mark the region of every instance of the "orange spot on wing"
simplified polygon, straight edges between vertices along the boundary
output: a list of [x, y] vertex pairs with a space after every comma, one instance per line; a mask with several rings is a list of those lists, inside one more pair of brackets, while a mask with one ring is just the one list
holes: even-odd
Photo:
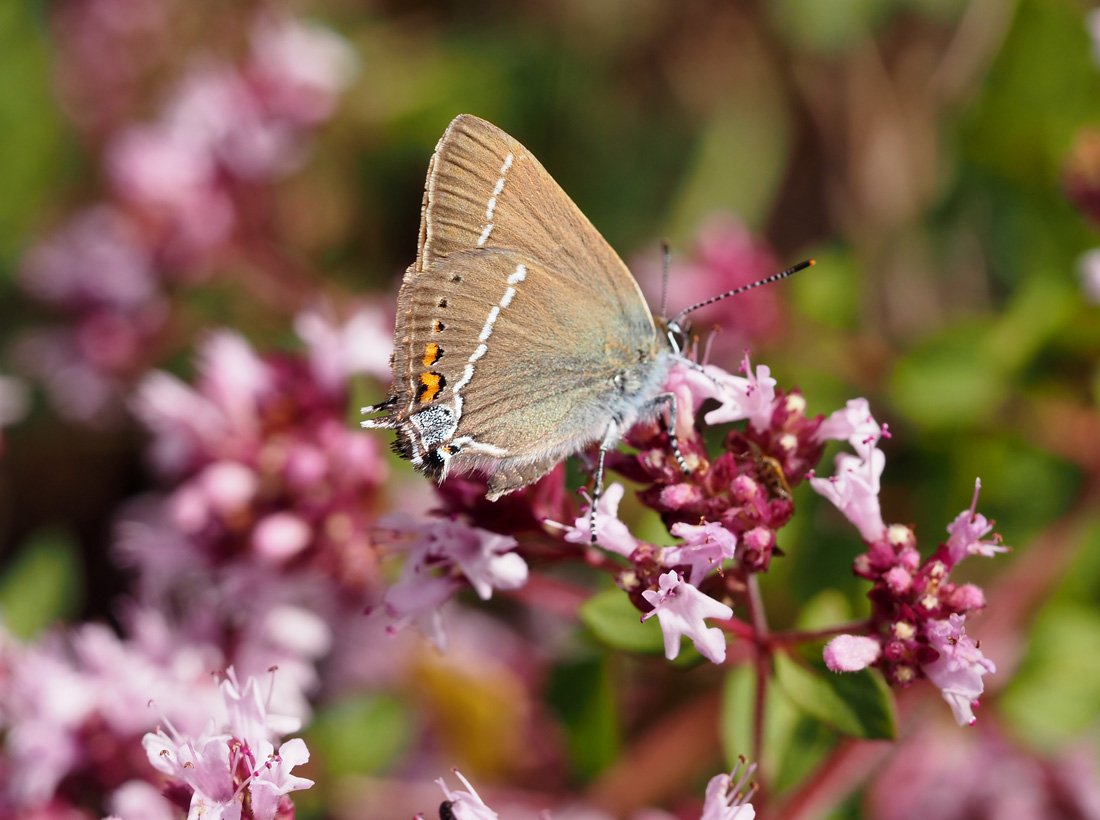
[[427, 372], [420, 375], [420, 380], [421, 386], [418, 395], [418, 401], [425, 404], [432, 402], [444, 384], [445, 381], [442, 375], [434, 372]]
[[437, 362], [442, 354], [442, 350], [438, 344], [433, 342], [426, 345], [422, 361], [424, 366], [428, 367]]

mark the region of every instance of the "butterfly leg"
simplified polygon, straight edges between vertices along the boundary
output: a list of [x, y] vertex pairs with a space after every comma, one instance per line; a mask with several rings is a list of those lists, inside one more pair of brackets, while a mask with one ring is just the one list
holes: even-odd
[[674, 393], [669, 392], [658, 395], [654, 400], [654, 404], [663, 404], [667, 406], [667, 418], [661, 416], [667, 425], [666, 430], [673, 455], [682, 472], [687, 476], [691, 472], [681, 452], [676, 432], [677, 422], [678, 403]]
[[609, 426], [600, 444], [596, 469], [594, 479], [594, 485], [589, 513], [590, 543], [594, 545], [597, 541], [596, 524], [596, 510], [603, 493], [603, 487], [605, 460], [606, 454], [611, 447], [619, 439], [619, 425], [613, 421]]
[[[362, 407], [360, 411], [362, 415], [371, 415], [377, 413], [391, 411], [396, 404], [397, 400], [397, 396], [391, 396], [382, 402], [374, 405]], [[361, 422], [361, 427], [372, 429], [394, 429], [397, 425], [396, 419], [391, 415], [377, 419], [368, 419]]]

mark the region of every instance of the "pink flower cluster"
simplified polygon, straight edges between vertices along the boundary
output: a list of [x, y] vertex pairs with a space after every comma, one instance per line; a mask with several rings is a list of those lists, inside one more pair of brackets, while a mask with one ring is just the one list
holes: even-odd
[[[259, 355], [239, 334], [212, 332], [200, 349], [199, 376], [194, 387], [167, 373], [150, 373], [137, 391], [133, 407], [152, 432], [152, 464], [168, 486], [164, 495], [139, 499], [120, 518], [116, 554], [135, 574], [134, 598], [122, 612], [123, 637], [104, 626], [88, 625], [24, 648], [8, 640], [0, 657], [0, 720], [4, 737], [0, 814], [83, 805], [86, 791], [108, 796], [111, 812], [126, 820], [176, 814], [152, 788], [149, 764], [132, 753], [159, 717], [170, 730], [154, 739], [153, 767], [175, 779], [197, 817], [287, 817], [286, 791], [304, 786], [288, 770], [307, 756], [300, 740], [274, 750], [272, 733], [262, 729], [270, 706], [300, 722], [311, 713], [308, 697], [319, 685], [317, 664], [351, 633], [362, 635], [362, 606], [377, 583], [376, 550], [369, 536], [387, 469], [377, 441], [345, 425], [351, 375], [385, 369], [388, 317], [365, 309], [342, 325], [315, 311], [300, 315], [296, 325], [309, 350], [302, 354]], [[230, 717], [203, 731], [202, 724], [215, 708], [209, 672], [230, 666], [240, 670], [243, 687], [232, 677], [220, 687]], [[261, 703], [251, 677], [277, 666]]]
[[[737, 540], [737, 560], [746, 572], [766, 572], [776, 545], [776, 532], [788, 522], [794, 510], [789, 487], [798, 483], [819, 458], [823, 446], [815, 434], [821, 419], [805, 417], [806, 403], [799, 392], [779, 392], [767, 366], [759, 366], [754, 373], [746, 355], [742, 365], [744, 376], [734, 376], [712, 365], [697, 369], [679, 366], [670, 377], [668, 388], [676, 395], [679, 409], [677, 439], [690, 471], [686, 476], [671, 456], [668, 435], [657, 422], [635, 427], [627, 441], [639, 451], [635, 455], [613, 454], [608, 463], [626, 477], [647, 485], [639, 495], [642, 502], [659, 513], [666, 525], [708, 523], [719, 524]], [[711, 425], [747, 420], [747, 426], [728, 432], [721, 453], [712, 460], [692, 422], [695, 413], [707, 400], [717, 400], [718, 407], [707, 412], [703, 421]]]
[[462, 588], [472, 587], [482, 601], [491, 598], [494, 589], [511, 590], [523, 586], [527, 582], [528, 566], [516, 550], [518, 544], [515, 539], [448, 518], [422, 519], [395, 513], [377, 522], [381, 541], [390, 543], [392, 551], [401, 554], [403, 559], [400, 577], [385, 590], [380, 605], [371, 608], [372, 614], [386, 624], [386, 630], [392, 633], [413, 622], [442, 651], [446, 646], [441, 607]]
[[[152, 727], [159, 713], [187, 731], [195, 730], [213, 709], [214, 691], [208, 672], [223, 660], [216, 647], [182, 641], [159, 612], [141, 607], [127, 612], [128, 638], [122, 639], [104, 625], [87, 624], [69, 633], [54, 632], [32, 645], [22, 646], [5, 632], [0, 632], [0, 724], [4, 737], [4, 753], [0, 761], [0, 816], [27, 816], [24, 812], [44, 811], [46, 816], [66, 816], [65, 808], [82, 804], [89, 784], [111, 793], [129, 781], [149, 778], [148, 765], [136, 755], [141, 735]], [[155, 815], [129, 814], [133, 818]]]
[[983, 656], [975, 641], [966, 634], [964, 626], [966, 615], [985, 606], [984, 593], [974, 584], [957, 584], [948, 577], [956, 565], [968, 555], [992, 556], [1005, 550], [997, 536], [987, 539], [993, 527], [976, 509], [979, 482], [970, 509], [962, 512], [948, 528], [949, 539], [922, 561], [913, 530], [904, 525], [884, 525], [877, 493], [886, 455], [876, 446], [884, 431], [874, 420], [865, 400], [854, 400], [821, 424], [819, 435], [847, 440], [855, 452], [838, 455], [835, 476], [827, 478], [812, 477], [811, 486], [834, 504], [856, 526], [869, 548], [855, 559], [854, 572], [873, 583], [868, 596], [872, 604], [870, 636], [842, 635], [832, 640], [824, 652], [827, 665], [835, 671], [854, 671], [876, 664], [892, 684], [905, 686], [924, 676], [940, 689], [960, 725], [974, 723], [973, 706], [982, 692], [984, 675], [995, 671], [995, 665]]
[[[725, 661], [726, 643], [721, 629], [706, 626], [706, 619], [729, 620], [734, 611], [723, 601], [742, 594], [747, 576], [766, 570], [777, 547], [777, 531], [789, 521], [794, 510], [789, 488], [817, 461], [823, 446], [816, 433], [822, 419], [805, 417], [805, 402], [799, 393], [778, 391], [766, 365], [753, 370], [747, 356], [743, 362], [744, 376], [735, 376], [713, 366], [678, 366], [669, 377], [668, 388], [676, 394], [679, 410], [676, 438], [690, 471], [686, 476], [672, 456], [667, 432], [656, 422], [635, 426], [626, 440], [638, 450], [635, 454], [609, 453], [608, 463], [616, 472], [645, 485], [637, 496], [647, 506], [657, 511], [681, 544], [662, 548], [636, 539], [616, 515], [624, 490], [617, 483], [607, 487], [595, 514], [595, 528], [599, 545], [629, 560], [629, 567], [615, 569], [617, 581], [646, 619], [656, 616], [661, 625], [668, 659], [678, 656], [682, 636], [689, 637], [702, 655], [717, 664]], [[712, 461], [691, 419], [708, 399], [718, 404], [704, 416], [708, 425], [747, 420], [746, 427], [728, 432], [721, 454]], [[567, 543], [588, 544], [589, 518], [583, 513], [569, 527], [556, 526]]]
[[169, 780], [165, 791], [189, 810], [189, 817], [217, 820], [268, 820], [293, 817], [294, 811], [287, 794], [312, 787], [313, 781], [290, 773], [293, 768], [309, 761], [309, 753], [303, 740], [296, 738], [283, 742], [276, 748], [273, 741], [300, 728], [300, 721], [271, 714], [257, 678], [249, 678], [242, 687], [231, 667], [219, 688], [219, 711], [199, 734], [182, 733], [170, 724], [144, 736], [142, 743], [152, 766]]
[[[232, 245], [257, 241], [263, 220], [257, 210], [270, 195], [270, 185], [297, 167], [306, 153], [308, 132], [331, 115], [338, 95], [350, 81], [355, 66], [349, 48], [335, 33], [289, 18], [261, 15], [252, 25], [248, 55], [237, 65], [211, 57], [191, 62], [151, 123], [115, 122], [104, 139], [103, 159], [110, 196], [83, 209], [25, 255], [20, 273], [24, 288], [65, 321], [63, 325], [33, 329], [20, 342], [17, 353], [23, 367], [45, 383], [60, 414], [82, 421], [101, 419], [117, 408], [118, 393], [155, 360], [166, 339], [172, 313], [170, 288], [208, 272]], [[142, 19], [154, 27], [160, 15], [138, 0], [115, 0], [134, 7], [131, 15], [103, 0], [90, 0], [83, 11], [70, 10], [60, 15], [63, 25], [69, 16], [84, 14], [113, 37], [128, 20], [139, 37]], [[79, 41], [101, 59], [79, 50], [74, 59], [114, 65], [119, 71], [88, 71], [82, 83], [98, 78], [110, 86], [103, 97], [119, 83], [132, 87], [139, 83], [117, 64], [119, 56], [99, 53], [105, 43]]]
[[175, 485], [165, 500], [166, 515], [178, 533], [194, 542], [204, 561], [214, 564], [246, 559], [271, 568], [297, 571], [308, 565], [325, 573], [340, 585], [358, 594], [371, 584], [374, 572], [366, 531], [387, 471], [377, 439], [350, 432], [345, 423], [348, 376], [373, 365], [361, 354], [387, 345], [384, 315], [364, 309], [342, 328], [332, 327], [320, 313], [304, 314], [298, 327], [323, 345], [309, 358], [287, 355], [259, 356], [241, 336], [224, 330], [208, 336], [199, 349], [199, 378], [194, 388], [168, 373], [151, 373], [138, 387], [133, 409], [154, 435], [150, 452], [160, 476]]

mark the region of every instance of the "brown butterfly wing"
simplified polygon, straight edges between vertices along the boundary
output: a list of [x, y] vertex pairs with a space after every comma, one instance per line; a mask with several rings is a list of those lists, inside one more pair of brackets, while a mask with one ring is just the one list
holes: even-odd
[[[543, 168], [518, 142], [484, 120], [462, 115], [453, 121], [438, 144], [429, 168], [416, 262], [408, 269], [399, 297], [394, 360], [394, 423], [411, 443], [409, 421], [426, 408], [454, 408], [457, 427], [438, 439], [455, 458], [448, 468], [424, 468], [437, 476], [454, 467], [477, 467], [493, 473], [491, 494], [500, 494], [535, 480], [565, 456], [603, 435], [617, 412], [616, 374], [638, 371], [638, 378], [650, 378], [659, 347], [651, 314], [633, 277], [612, 249]], [[428, 447], [408, 443], [400, 451], [410, 457], [426, 454]]]
[[558, 271], [561, 277], [589, 287], [594, 276], [619, 309], [649, 313], [643, 295], [625, 264], [558, 184], [522, 144], [491, 123], [471, 115], [460, 115], [451, 122], [438, 144], [430, 164], [425, 189], [417, 257], [412, 270], [423, 271], [451, 253], [481, 247], [520, 249], [534, 260]]
[[551, 464], [604, 434], [616, 401], [615, 375], [645, 366], [657, 355], [656, 337], [647, 315], [617, 314], [591, 278], [583, 289], [563, 287], [567, 278], [518, 251], [488, 248], [454, 253], [418, 275], [413, 286], [402, 287], [398, 310], [409, 318], [402, 341], [404, 370], [399, 372], [406, 389], [401, 392], [411, 413], [428, 404], [454, 405], [457, 392], [461, 408], [455, 439], [472, 438], [467, 458], [510, 459], [521, 464], [545, 457]]

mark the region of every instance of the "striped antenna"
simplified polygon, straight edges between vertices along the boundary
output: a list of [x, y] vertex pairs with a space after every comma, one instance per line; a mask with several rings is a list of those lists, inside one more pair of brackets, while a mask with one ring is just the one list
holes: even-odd
[[786, 278], [814, 265], [815, 259], [808, 259], [777, 273], [746, 285], [741, 286], [707, 299], [682, 310], [671, 319], [668, 324], [674, 326], [685, 316], [701, 308], [725, 299], [745, 292]]
[[660, 309], [660, 316], [664, 315], [667, 305], [667, 298], [670, 267], [671, 249], [669, 241], [666, 239], [661, 240], [662, 264], [662, 283]]

